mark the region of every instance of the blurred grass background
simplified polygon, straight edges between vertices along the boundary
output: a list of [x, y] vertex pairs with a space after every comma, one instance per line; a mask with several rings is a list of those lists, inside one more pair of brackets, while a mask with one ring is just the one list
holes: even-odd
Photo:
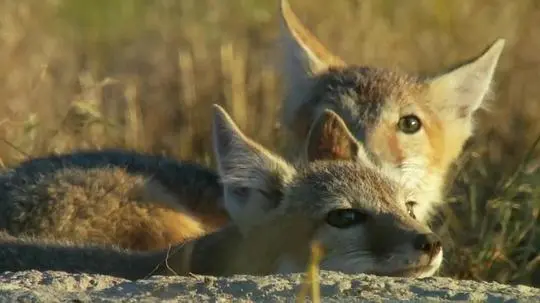
[[[220, 103], [229, 110], [240, 127], [263, 144], [276, 150], [279, 145], [277, 115], [282, 93], [280, 78], [276, 69], [280, 56], [277, 40], [278, 28], [278, 0], [46, 0], [2, 0], [0, 7], [0, 166], [11, 166], [28, 157], [87, 148], [121, 147], [213, 164], [210, 141], [210, 103]], [[540, 11], [540, 2], [533, 0], [343, 0], [330, 3], [324, 1], [290, 0], [292, 7], [303, 22], [333, 51], [351, 63], [398, 67], [413, 72], [433, 72], [478, 53], [499, 36], [508, 40], [495, 76], [495, 96], [488, 112], [478, 113], [478, 130], [449, 176], [448, 203], [434, 224], [444, 239], [447, 257], [442, 275], [460, 278], [540, 285], [540, 220], [539, 160], [535, 142], [540, 133]]]

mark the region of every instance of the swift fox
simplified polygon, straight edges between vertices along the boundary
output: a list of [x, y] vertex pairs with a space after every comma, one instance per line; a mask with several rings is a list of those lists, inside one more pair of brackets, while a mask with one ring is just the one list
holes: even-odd
[[286, 94], [282, 108], [281, 121], [285, 132], [293, 138], [286, 141], [290, 155], [295, 156], [302, 146], [295, 143], [305, 140], [310, 125], [327, 109], [331, 109], [341, 116], [356, 139], [363, 142], [373, 161], [400, 172], [405, 186], [415, 189], [418, 202], [417, 217], [421, 220], [427, 220], [434, 209], [441, 201], [443, 183], [450, 166], [459, 156], [466, 141], [473, 133], [473, 115], [482, 105], [489, 92], [494, 72], [505, 43], [505, 39], [498, 39], [479, 55], [452, 68], [431, 76], [417, 76], [400, 71], [367, 66], [359, 66], [348, 64], [325, 48], [301, 22], [291, 9], [288, 0], [280, 0], [282, 44], [284, 51], [284, 71]]
[[[221, 229], [192, 241], [157, 251], [136, 252], [102, 245], [87, 245], [62, 241], [27, 238], [14, 239], [7, 234], [0, 242], [0, 271], [15, 271], [33, 269], [109, 274], [135, 280], [151, 274], [170, 275], [192, 273], [210, 275], [252, 274], [257, 275], [303, 271], [309, 258], [309, 244], [317, 240], [325, 251], [320, 267], [325, 270], [407, 277], [426, 277], [434, 274], [442, 262], [443, 254], [439, 238], [425, 225], [416, 220], [412, 201], [391, 174], [372, 164], [363, 151], [363, 146], [354, 139], [339, 116], [331, 111], [325, 111], [318, 117], [310, 131], [306, 151], [309, 160], [304, 164], [292, 165], [244, 135], [222, 108], [214, 106], [213, 142], [220, 173], [228, 199], [234, 199], [234, 206], [247, 205], [249, 209], [239, 207], [231, 210], [232, 223]], [[254, 211], [258, 211], [258, 223], [244, 218]]]
[[146, 155], [135, 152], [118, 150], [82, 151], [62, 155], [31, 159], [0, 175], [0, 228], [14, 236], [51, 237], [57, 239], [99, 244], [113, 244], [123, 248], [142, 250], [162, 248], [199, 236], [222, 226], [229, 218], [222, 201], [222, 187], [215, 172], [194, 163], [185, 162], [181, 163], [161, 156]]

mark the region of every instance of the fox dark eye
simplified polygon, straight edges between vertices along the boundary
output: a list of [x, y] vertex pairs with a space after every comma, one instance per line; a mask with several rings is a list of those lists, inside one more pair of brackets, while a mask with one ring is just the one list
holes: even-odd
[[408, 134], [413, 134], [419, 131], [422, 126], [422, 123], [419, 118], [415, 115], [408, 115], [401, 117], [398, 122], [398, 127], [403, 133]]
[[249, 188], [247, 187], [236, 187], [232, 189], [232, 193], [237, 196], [240, 197], [246, 197], [249, 193]]
[[406, 202], [406, 205], [408, 213], [413, 219], [416, 219], [416, 217], [414, 213], [414, 208], [417, 204], [417, 202], [413, 201], [410, 201]]
[[338, 209], [330, 211], [327, 215], [326, 222], [332, 226], [338, 228], [347, 228], [356, 225], [364, 223], [369, 217], [369, 215], [359, 211], [355, 209]]
[[277, 207], [279, 205], [283, 198], [283, 195], [282, 191], [276, 190], [269, 192], [261, 190], [259, 190], [259, 193], [264, 196], [265, 200], [266, 198], [269, 203], [270, 201], [270, 206], [273, 208]]

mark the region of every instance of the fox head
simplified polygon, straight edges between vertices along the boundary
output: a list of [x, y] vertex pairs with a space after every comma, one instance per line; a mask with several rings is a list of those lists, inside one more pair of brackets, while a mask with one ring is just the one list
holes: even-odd
[[[341, 118], [332, 110], [326, 110], [312, 123], [304, 151], [306, 161], [293, 165], [245, 136], [221, 107], [214, 106], [213, 136], [214, 150], [225, 195], [225, 205], [233, 221], [243, 235], [242, 243], [238, 245], [238, 259], [230, 262], [234, 272], [264, 273], [273, 272], [295, 272], [304, 270], [309, 256], [309, 245], [314, 241], [319, 242], [325, 250], [325, 256], [321, 263], [321, 268], [352, 273], [369, 273], [385, 275], [419, 277], [430, 276], [439, 268], [443, 257], [441, 241], [428, 227], [416, 218], [415, 209], [418, 202], [410, 199], [409, 191], [400, 187], [399, 177], [390, 171], [373, 164], [361, 143], [354, 138]], [[250, 270], [238, 270], [243, 267]]]
[[302, 24], [293, 12], [287, 0], [281, 0], [281, 35], [285, 61], [283, 70], [286, 90], [286, 96], [282, 109], [282, 124], [292, 138], [285, 143], [293, 150], [301, 146], [296, 142], [304, 142], [308, 134], [309, 126], [327, 109], [331, 109], [341, 116], [356, 139], [364, 143], [368, 153], [372, 154], [379, 164], [394, 169], [399, 172], [405, 185], [415, 189], [420, 202], [418, 217], [425, 220], [434, 206], [440, 202], [444, 178], [450, 166], [459, 156], [465, 143], [473, 132], [473, 114], [481, 107], [490, 87], [495, 69], [505, 43], [504, 39], [498, 39], [479, 55], [433, 76], [415, 76], [401, 71], [348, 64], [325, 48]]

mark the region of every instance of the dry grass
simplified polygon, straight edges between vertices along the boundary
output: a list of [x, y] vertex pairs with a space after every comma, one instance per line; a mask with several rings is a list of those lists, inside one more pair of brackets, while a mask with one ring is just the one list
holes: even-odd
[[[180, 1], [112, 0], [5, 0], [0, 2], [0, 152], [0, 165], [13, 165], [27, 157], [84, 148], [122, 147], [194, 160], [213, 165], [209, 140], [211, 103], [224, 104], [242, 128], [266, 145], [279, 148], [277, 115], [282, 83], [274, 68], [279, 59], [276, 43], [278, 0], [184, 0]], [[397, 66], [410, 71], [433, 71], [477, 53], [496, 37], [505, 37], [508, 42], [497, 71], [496, 96], [487, 112], [479, 113], [477, 136], [470, 142], [450, 179], [448, 206], [443, 212], [438, 229], [448, 243], [445, 275], [483, 280], [540, 285], [539, 246], [540, 175], [537, 171], [538, 153], [532, 145], [540, 133], [540, 84], [540, 6], [536, 0], [509, 1], [497, 0], [338, 0], [329, 5], [324, 1], [292, 0], [292, 5], [299, 16], [330, 48], [350, 62], [383, 66]]]
[[305, 299], [308, 294], [311, 298], [311, 302], [316, 303], [320, 303], [320, 296], [319, 265], [325, 253], [324, 248], [322, 244], [316, 241], [313, 241], [310, 246], [310, 259], [308, 263], [302, 283], [301, 287], [297, 295], [296, 303], [304, 303]]

